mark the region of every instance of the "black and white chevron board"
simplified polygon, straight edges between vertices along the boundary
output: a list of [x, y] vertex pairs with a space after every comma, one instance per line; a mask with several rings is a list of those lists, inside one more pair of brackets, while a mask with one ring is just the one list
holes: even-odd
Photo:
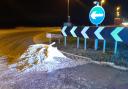
[[128, 45], [128, 27], [124, 27], [108, 26], [101, 26], [97, 27], [93, 26], [95, 27], [85, 26], [73, 26], [67, 27], [69, 26], [63, 26], [61, 30], [62, 33], [64, 37], [64, 44], [66, 47], [66, 37], [69, 36], [76, 37], [77, 39], [77, 48], [79, 48], [79, 38], [82, 37], [85, 39], [84, 47], [86, 50], [86, 43], [87, 45], [86, 39], [95, 39], [95, 50], [97, 50], [98, 46], [98, 40], [102, 40], [104, 41], [103, 48], [103, 52], [105, 52], [106, 46], [106, 42], [107, 40], [114, 41], [115, 41], [115, 47], [114, 52], [116, 55], [117, 51], [118, 42], [123, 42]]

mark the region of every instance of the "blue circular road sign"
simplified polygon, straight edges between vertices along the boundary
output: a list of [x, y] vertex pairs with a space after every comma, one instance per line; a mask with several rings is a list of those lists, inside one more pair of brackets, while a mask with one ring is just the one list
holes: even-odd
[[89, 14], [89, 18], [92, 24], [97, 25], [97, 26], [102, 23], [105, 18], [105, 10], [103, 9], [104, 8], [98, 5], [97, 5], [95, 6], [94, 6], [91, 10]]

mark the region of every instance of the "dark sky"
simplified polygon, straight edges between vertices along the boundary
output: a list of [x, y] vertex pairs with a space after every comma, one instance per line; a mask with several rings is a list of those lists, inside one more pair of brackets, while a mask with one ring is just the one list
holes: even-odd
[[[67, 0], [0, 0], [0, 26], [60, 26], [64, 23], [62, 22], [66, 22], [67, 18]], [[89, 12], [92, 7], [93, 5], [94, 7], [93, 1], [95, 0], [70, 0], [70, 10], [71, 20], [73, 24], [78, 25], [92, 25], [89, 20], [88, 17]], [[128, 0], [105, 0], [107, 1], [104, 7], [106, 11], [106, 18], [104, 22], [102, 23], [105, 25], [113, 24], [113, 21], [115, 9], [116, 6], [119, 5], [121, 6], [122, 17], [128, 18]]]

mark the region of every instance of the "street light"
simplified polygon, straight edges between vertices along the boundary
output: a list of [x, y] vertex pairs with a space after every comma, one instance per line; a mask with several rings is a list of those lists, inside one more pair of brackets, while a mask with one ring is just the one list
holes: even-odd
[[118, 12], [120, 9], [120, 7], [118, 5], [116, 9]]
[[104, 3], [105, 4], [106, 1], [105, 0], [101, 0], [101, 5], [102, 7]]
[[120, 15], [120, 6], [117, 6], [116, 11], [116, 17], [119, 17]]

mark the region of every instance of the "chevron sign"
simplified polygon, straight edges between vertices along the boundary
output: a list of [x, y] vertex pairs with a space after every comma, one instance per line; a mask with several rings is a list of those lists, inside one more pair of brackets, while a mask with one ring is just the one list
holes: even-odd
[[88, 39], [92, 39], [107, 40], [113, 40], [117, 42], [123, 42], [127, 44], [128, 44], [128, 27], [106, 27], [100, 26], [102, 27], [97, 27], [81, 26], [75, 26], [69, 27], [65, 26], [63, 27], [62, 28], [62, 32], [63, 36], [69, 36], [78, 37], [82, 37]]

